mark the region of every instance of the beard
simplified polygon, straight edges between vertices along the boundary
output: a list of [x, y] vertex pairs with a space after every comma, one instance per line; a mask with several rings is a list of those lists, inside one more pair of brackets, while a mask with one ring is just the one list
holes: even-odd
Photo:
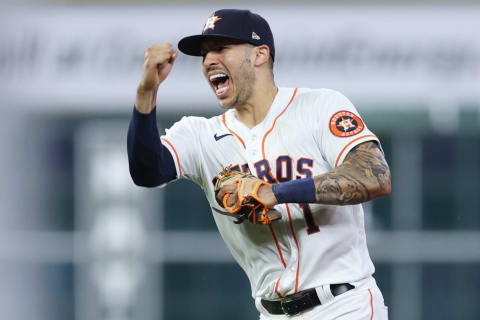
[[232, 108], [236, 106], [242, 105], [248, 102], [253, 93], [254, 87], [256, 82], [256, 78], [254, 70], [250, 59], [246, 58], [242, 63], [240, 67], [240, 71], [234, 79], [235, 87], [238, 91], [232, 101], [228, 107]]

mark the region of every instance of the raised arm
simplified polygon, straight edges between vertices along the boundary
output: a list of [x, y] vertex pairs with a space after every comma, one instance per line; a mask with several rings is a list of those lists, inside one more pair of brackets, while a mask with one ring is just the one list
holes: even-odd
[[155, 187], [172, 180], [176, 178], [176, 170], [173, 158], [169, 151], [161, 142], [157, 127], [155, 109], [157, 93], [159, 85], [163, 82], [170, 72], [178, 53], [174, 50], [170, 44], [165, 44], [161, 45], [154, 45], [146, 50], [142, 77], [138, 87], [135, 106], [128, 130], [127, 145], [130, 173], [133, 180], [137, 185], [147, 187]]

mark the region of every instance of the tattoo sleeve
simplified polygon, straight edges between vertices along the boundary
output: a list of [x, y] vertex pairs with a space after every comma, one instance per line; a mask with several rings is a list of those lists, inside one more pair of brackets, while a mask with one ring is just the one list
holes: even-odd
[[325, 174], [314, 177], [316, 197], [316, 203], [340, 205], [346, 205], [362, 203], [382, 196], [390, 194], [391, 189], [390, 176], [390, 170], [382, 152], [375, 141], [370, 141], [358, 145], [349, 152], [341, 166]]

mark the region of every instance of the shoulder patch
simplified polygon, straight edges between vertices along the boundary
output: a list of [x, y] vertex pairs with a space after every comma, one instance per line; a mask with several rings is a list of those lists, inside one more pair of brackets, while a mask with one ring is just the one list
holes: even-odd
[[365, 127], [360, 117], [351, 112], [347, 111], [339, 111], [334, 114], [331, 118], [329, 124], [330, 130], [332, 134], [338, 137], [350, 137], [358, 134], [363, 131], [364, 127]]

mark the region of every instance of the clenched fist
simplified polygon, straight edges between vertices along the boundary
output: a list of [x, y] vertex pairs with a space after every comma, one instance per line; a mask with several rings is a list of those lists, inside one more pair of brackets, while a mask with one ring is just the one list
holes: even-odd
[[155, 106], [156, 102], [156, 96], [159, 85], [163, 82], [170, 72], [173, 66], [174, 62], [178, 55], [178, 52], [168, 43], [158, 45], [154, 45], [148, 48], [145, 54], [142, 78], [137, 89], [137, 94], [135, 106], [139, 112], [147, 114], [150, 113]]

